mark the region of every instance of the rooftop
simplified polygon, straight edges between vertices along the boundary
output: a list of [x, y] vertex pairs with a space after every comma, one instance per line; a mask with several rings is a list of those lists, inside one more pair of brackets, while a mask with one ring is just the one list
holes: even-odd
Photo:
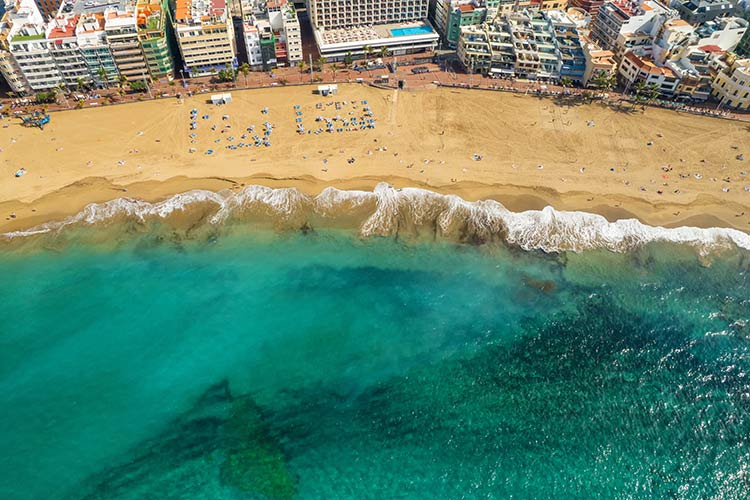
[[16, 34], [11, 40], [11, 42], [20, 42], [36, 40], [43, 40], [45, 37], [44, 33], [39, 33], [41, 34], [27, 35]]
[[226, 0], [175, 0], [175, 12], [174, 19], [178, 22], [185, 22], [187, 21], [198, 22], [215, 18], [223, 19], [226, 13]]
[[64, 0], [60, 5], [58, 15], [79, 15], [89, 13], [103, 12], [108, 9], [125, 10], [129, 7], [133, 8], [134, 4], [134, 0]]
[[350, 44], [359, 44], [397, 38], [405, 40], [422, 40], [432, 38], [437, 39], [438, 35], [427, 22], [413, 21], [404, 23], [395, 23], [372, 25], [366, 25], [348, 28], [326, 29], [316, 29], [316, 36], [323, 45]]
[[632, 52], [627, 52], [624, 57], [630, 61], [641, 71], [654, 75], [662, 75], [668, 77], [674, 78], [675, 74], [670, 68], [657, 66], [650, 60], [638, 56]]
[[154, 31], [160, 31], [162, 26], [163, 13], [161, 3], [159, 0], [139, 0], [137, 7], [137, 24], [139, 30]]
[[50, 21], [48, 25], [47, 39], [52, 39], [72, 37], [76, 35], [76, 26], [78, 22], [79, 14], [74, 16], [58, 17]]

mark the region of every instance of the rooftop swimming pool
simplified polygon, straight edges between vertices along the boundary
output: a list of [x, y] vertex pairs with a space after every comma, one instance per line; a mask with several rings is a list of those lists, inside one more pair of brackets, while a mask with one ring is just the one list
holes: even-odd
[[427, 25], [420, 25], [422, 26], [403, 28], [399, 28], [390, 30], [390, 32], [393, 37], [408, 36], [426, 34], [433, 33], [433, 29]]

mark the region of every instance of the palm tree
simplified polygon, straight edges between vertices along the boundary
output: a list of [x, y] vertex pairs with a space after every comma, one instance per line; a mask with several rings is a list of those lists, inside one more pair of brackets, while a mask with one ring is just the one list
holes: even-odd
[[560, 84], [564, 89], [570, 86], [572, 86], [573, 82], [572, 79], [571, 79], [567, 77], [564, 77], [560, 79]]
[[84, 80], [81, 78], [79, 78], [78, 77], [76, 86], [78, 91], [80, 92], [84, 90], [85, 84]]
[[128, 81], [128, 78], [124, 75], [120, 75], [118, 79], [119, 83], [120, 89], [124, 89], [123, 88]]
[[643, 80], [638, 80], [634, 86], [634, 99], [635, 103], [642, 103], [645, 99], [646, 94], [646, 90], [648, 86]]
[[301, 73], [304, 73], [305, 71], [306, 66], [305, 62], [301, 60], [301, 61], [298, 62], [297, 65]]
[[101, 78], [105, 88], [109, 88], [108, 74], [106, 69], [102, 66], [97, 70], [97, 75]]
[[661, 92], [657, 85], [651, 83], [646, 89], [645, 93], [646, 101], [649, 103], [653, 103], [661, 94]]
[[383, 46], [382, 48], [381, 46], [379, 53], [381, 58], [385, 58], [389, 56], [387, 55], [390, 55], [390, 51], [388, 47], [387, 46]]
[[245, 83], [245, 87], [247, 87], [247, 79], [249, 72], [250, 74], [251, 69], [248, 63], [244, 63], [239, 67], [238, 71], [243, 75]]
[[366, 59], [369, 59], [373, 51], [373, 48], [369, 45], [365, 45], [363, 48], [363, 49], [365, 56]]
[[347, 52], [344, 57], [344, 63], [347, 67], [351, 67], [351, 66], [353, 63], [353, 57], [351, 53], [352, 52]]
[[317, 58], [316, 63], [318, 67], [318, 71], [323, 71], [323, 66], [327, 61], [327, 59], [323, 56], [321, 54], [321, 56]]
[[331, 65], [331, 68], [333, 72], [333, 78], [335, 82], [336, 80], [336, 72], [339, 68], [340, 69], [338, 65], [335, 63]]
[[596, 88], [606, 91], [610, 90], [615, 87], [616, 83], [616, 75], [613, 74], [607, 71], [598, 71], [591, 81]]

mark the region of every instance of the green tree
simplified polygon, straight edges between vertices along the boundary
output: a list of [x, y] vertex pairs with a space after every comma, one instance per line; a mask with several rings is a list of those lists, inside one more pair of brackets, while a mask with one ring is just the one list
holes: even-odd
[[109, 76], [107, 71], [102, 65], [97, 71], [98, 76], [100, 77], [105, 88], [109, 88]]
[[247, 86], [247, 78], [251, 70], [251, 69], [248, 63], [243, 63], [239, 68], [239, 72], [242, 73], [242, 74], [244, 78], [246, 88]]
[[323, 71], [323, 67], [327, 60], [324, 56], [320, 55], [316, 60], [317, 71]]
[[573, 82], [572, 79], [571, 79], [567, 77], [564, 77], [560, 79], [560, 85], [564, 88], [566, 88], [572, 86]]
[[82, 78], [78, 78], [77, 81], [76, 87], [79, 92], [80, 92], [84, 91], [86, 87], [86, 83], [85, 82]]
[[381, 58], [385, 58], [389, 56], [390, 55], [390, 51], [388, 47], [384, 46], [382, 48], [381, 46], [379, 53]]
[[336, 71], [340, 69], [338, 65], [335, 63], [331, 65], [331, 69], [333, 72], [333, 78], [335, 82], [336, 80]]
[[301, 73], [304, 73], [306, 69], [306, 65], [304, 61], [303, 62], [302, 60], [297, 63], [297, 67], [298, 67]]
[[646, 87], [645, 92], [645, 96], [646, 102], [651, 103], [657, 100], [661, 96], [661, 92], [657, 85], [651, 84]]
[[363, 47], [363, 51], [365, 55], [366, 60], [370, 60], [369, 59], [373, 52], [373, 50], [372, 46], [368, 45], [366, 45]]
[[643, 103], [646, 99], [646, 92], [648, 85], [642, 79], [636, 82], [633, 88], [634, 101], [637, 103]]
[[608, 91], [612, 89], [616, 86], [617, 82], [616, 75], [610, 72], [606, 71], [598, 71], [595, 75], [591, 80], [591, 82], [595, 88], [605, 91]]
[[128, 78], [124, 75], [120, 75], [118, 79], [120, 89], [123, 89], [126, 84], [127, 84], [128, 80]]
[[35, 101], [40, 104], [52, 103], [56, 102], [56, 94], [53, 90], [49, 92], [41, 92], [37, 93], [35, 97]]
[[128, 83], [129, 86], [132, 91], [137, 92], [141, 92], [145, 93], [148, 90], [147, 85], [145, 81], [133, 81]]
[[353, 57], [351, 53], [352, 52], [347, 52], [344, 57], [344, 63], [347, 67], [351, 67], [353, 63]]

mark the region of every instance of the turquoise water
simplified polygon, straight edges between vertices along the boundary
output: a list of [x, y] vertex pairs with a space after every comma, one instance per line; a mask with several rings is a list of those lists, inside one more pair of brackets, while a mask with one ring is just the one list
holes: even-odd
[[154, 499], [703, 498], [742, 499], [750, 487], [750, 326], [750, 280], [746, 255], [716, 256], [708, 266], [683, 248], [651, 246], [628, 256], [597, 252], [551, 256], [492, 247], [457, 246], [447, 243], [405, 244], [393, 239], [356, 240], [344, 233], [325, 231], [305, 235], [261, 233], [182, 243], [139, 236], [113, 250], [81, 246], [0, 257], [0, 499]]
[[429, 26], [425, 25], [415, 27], [391, 29], [390, 32], [393, 37], [408, 36], [421, 35], [426, 34], [433, 33], [433, 29]]

